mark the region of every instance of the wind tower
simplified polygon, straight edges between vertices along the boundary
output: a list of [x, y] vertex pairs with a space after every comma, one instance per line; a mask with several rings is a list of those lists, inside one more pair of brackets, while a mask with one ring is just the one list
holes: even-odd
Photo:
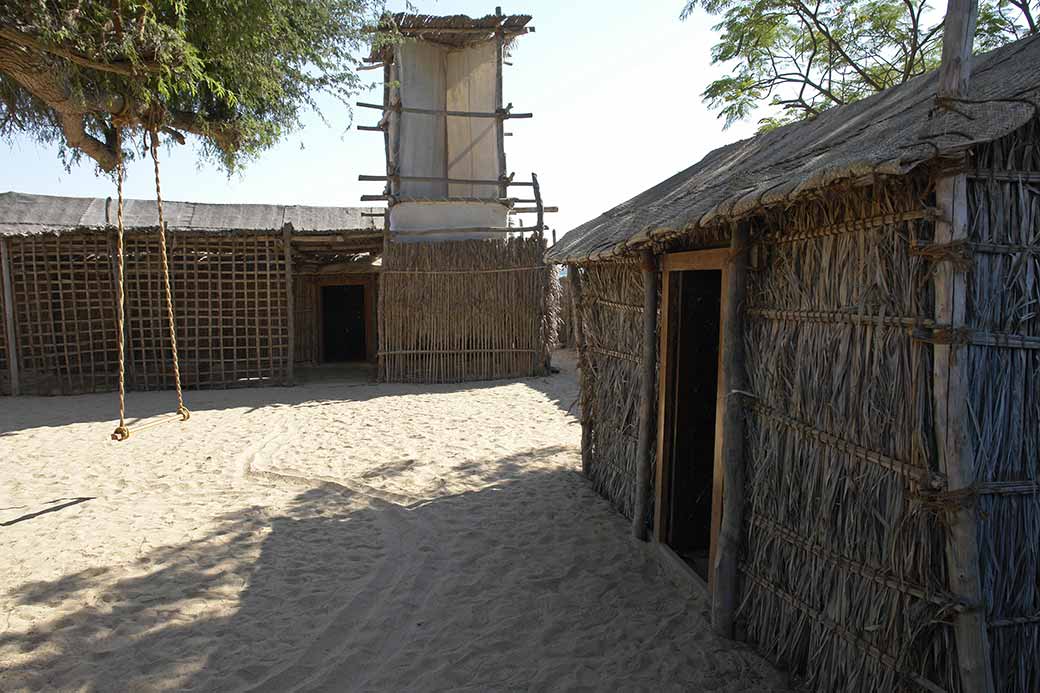
[[[520, 36], [534, 32], [528, 15], [504, 15], [498, 7], [495, 14], [481, 18], [404, 14], [384, 15], [378, 28], [382, 35], [398, 36], [392, 44], [375, 46], [368, 61], [384, 70], [383, 104], [358, 103], [383, 112], [378, 125], [358, 128], [385, 133], [386, 174], [360, 176], [360, 180], [385, 182], [383, 194], [362, 196], [362, 201], [386, 201], [384, 250], [379, 293], [379, 372], [382, 379], [392, 381], [438, 382], [534, 375], [546, 372], [557, 320], [558, 280], [544, 261], [545, 239], [544, 213], [557, 210], [543, 206], [537, 175], [520, 181], [506, 169], [505, 122], [533, 116], [529, 113], [517, 113], [503, 100], [503, 67], [508, 48]], [[533, 224], [514, 223], [525, 214], [534, 215]]]

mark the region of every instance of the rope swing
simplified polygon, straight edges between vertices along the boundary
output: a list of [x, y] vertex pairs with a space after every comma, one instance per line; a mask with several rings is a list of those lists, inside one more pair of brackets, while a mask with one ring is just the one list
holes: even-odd
[[[153, 163], [159, 227], [159, 241], [166, 309], [169, 329], [173, 370], [177, 399], [177, 408], [174, 414], [135, 427], [136, 432], [174, 420], [188, 421], [190, 414], [184, 403], [180, 374], [168, 257], [166, 233], [161, 194], [158, 151], [159, 143], [158, 133], [154, 121], [147, 131]], [[125, 421], [125, 290], [124, 285], [125, 271], [123, 209], [124, 205], [123, 190], [124, 165], [121, 146], [122, 136], [121, 127], [116, 126], [117, 184], [118, 202], [117, 211], [117, 295], [118, 305], [117, 314], [118, 332], [117, 341], [119, 353], [118, 361], [119, 375], [119, 424], [110, 437], [114, 440], [121, 441], [130, 438], [131, 432]]]

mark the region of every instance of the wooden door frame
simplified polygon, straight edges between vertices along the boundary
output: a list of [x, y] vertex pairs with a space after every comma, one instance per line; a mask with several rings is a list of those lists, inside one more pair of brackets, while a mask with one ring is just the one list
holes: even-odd
[[318, 278], [315, 282], [317, 287], [316, 296], [317, 305], [316, 309], [318, 336], [318, 355], [319, 363], [325, 363], [324, 322], [322, 295], [322, 288], [332, 286], [363, 286], [363, 306], [365, 330], [365, 349], [367, 362], [374, 362], [376, 358], [377, 344], [375, 307], [377, 286], [377, 274], [367, 274], [354, 277], [342, 277]]
[[721, 272], [720, 285], [719, 353], [717, 364], [717, 392], [708, 578], [708, 594], [714, 594], [714, 569], [722, 513], [723, 491], [723, 444], [726, 384], [726, 375], [722, 358], [722, 338], [728, 325], [724, 324], [729, 298], [726, 289], [732, 251], [728, 248], [669, 253], [661, 256], [662, 288], [658, 352], [659, 356], [659, 367], [657, 451], [655, 465], [654, 537], [659, 543], [667, 545], [669, 532], [668, 513], [670, 502], [670, 479], [674, 420], [675, 372], [677, 365], [676, 353], [678, 334], [676, 328], [681, 306], [678, 291], [681, 278], [679, 271], [715, 270]]

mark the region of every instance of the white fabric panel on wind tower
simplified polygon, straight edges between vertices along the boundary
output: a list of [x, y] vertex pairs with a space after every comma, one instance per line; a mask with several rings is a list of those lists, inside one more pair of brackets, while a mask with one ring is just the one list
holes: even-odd
[[[447, 47], [423, 41], [407, 41], [397, 46], [397, 61], [402, 105], [406, 107], [442, 110], [446, 109], [446, 87], [445, 83]], [[447, 176], [446, 159], [447, 152], [444, 116], [412, 113], [401, 113], [399, 173], [404, 176]], [[402, 180], [400, 190], [401, 197], [410, 198], [444, 198], [448, 195], [447, 185], [444, 181], [428, 182]]]
[[[446, 69], [446, 106], [448, 110], [479, 112], [494, 112], [497, 106], [495, 100], [497, 44], [489, 41], [461, 49], [455, 49], [447, 52]], [[447, 122], [447, 170], [449, 178], [488, 180], [497, 180], [499, 176], [498, 163], [498, 149], [495, 118], [448, 117]], [[462, 184], [450, 184], [447, 193], [454, 197], [498, 198], [497, 186]]]
[[[430, 242], [450, 240], [469, 240], [504, 237], [502, 233], [475, 233], [471, 231], [453, 233], [451, 229], [491, 228], [500, 229], [508, 227], [508, 207], [496, 202], [429, 201], [425, 202], [399, 202], [390, 208], [390, 230], [392, 239], [397, 242]], [[415, 233], [421, 230], [444, 229], [437, 233]]]

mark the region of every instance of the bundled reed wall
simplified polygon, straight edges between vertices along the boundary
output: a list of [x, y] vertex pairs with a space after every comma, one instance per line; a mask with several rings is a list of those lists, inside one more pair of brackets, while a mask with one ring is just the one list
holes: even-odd
[[[212, 388], [281, 382], [286, 373], [288, 346], [284, 242], [280, 236], [170, 233], [169, 257], [182, 381], [187, 388]], [[66, 394], [115, 390], [117, 386], [118, 362], [114, 233], [107, 232], [72, 232], [64, 234], [7, 238], [13, 273], [13, 288], [22, 392], [26, 394]], [[156, 233], [134, 232], [126, 236], [125, 259], [127, 386], [131, 389], [163, 389], [173, 385], [165, 302]]]
[[[0, 395], [11, 395], [10, 370], [7, 339], [7, 322], [5, 304], [5, 291], [4, 282], [0, 279]], [[6, 262], [6, 248], [0, 245], [0, 262]], [[0, 239], [0, 243], [5, 242]]]
[[294, 279], [294, 289], [293, 293], [295, 306], [294, 326], [295, 336], [294, 361], [299, 364], [318, 364], [320, 357], [319, 332], [320, 317], [318, 313], [320, 288], [313, 277], [296, 275]]
[[978, 149], [968, 183], [969, 246], [961, 249], [971, 268], [967, 276], [967, 325], [971, 332], [954, 348], [967, 360], [969, 404], [973, 425], [970, 429], [974, 453], [974, 477], [977, 496], [961, 501], [973, 503], [977, 513], [983, 598], [986, 603], [995, 689], [1020, 693], [1040, 690], [1040, 447], [1040, 121], [1035, 120], [1022, 130]]
[[551, 348], [555, 345], [559, 315], [559, 282], [555, 267], [544, 263], [545, 240], [536, 236], [504, 239], [401, 244], [387, 242], [384, 252], [379, 295], [379, 357], [381, 378], [391, 382], [447, 382], [541, 375], [547, 372]]
[[871, 691], [937, 686], [953, 692], [959, 684], [949, 620], [958, 603], [946, 590], [944, 535], [938, 516], [921, 505], [920, 493], [932, 490], [938, 479], [933, 441], [931, 346], [913, 339], [913, 329], [928, 325], [933, 312], [928, 260], [911, 252], [913, 245], [931, 240], [934, 228], [923, 180], [908, 177], [891, 186], [840, 190], [765, 217], [756, 232], [746, 314], [746, 347], [750, 394], [747, 407], [746, 545], [742, 565], [744, 598], [740, 613], [749, 638], [769, 655], [784, 662], [814, 690]]
[[575, 345], [574, 336], [574, 319], [572, 291], [570, 277], [561, 277], [560, 312], [560, 318], [558, 336], [558, 344], [563, 347], [572, 349]]
[[591, 263], [581, 267], [581, 312], [585, 367], [582, 377], [582, 396], [583, 416], [591, 419], [588, 477], [596, 490], [607, 498], [626, 517], [631, 518], [633, 512], [636, 474], [635, 466], [639, 423], [639, 398], [642, 386], [641, 362], [643, 341], [642, 326], [644, 290], [641, 270], [635, 262]]

